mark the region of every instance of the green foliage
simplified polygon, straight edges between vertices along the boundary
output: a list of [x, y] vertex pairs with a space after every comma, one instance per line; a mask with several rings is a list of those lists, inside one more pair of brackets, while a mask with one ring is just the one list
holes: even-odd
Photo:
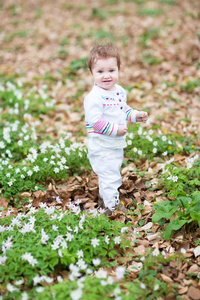
[[149, 51], [145, 51], [143, 52], [142, 53], [142, 59], [141, 57], [142, 62], [146, 63], [150, 65], [158, 65], [164, 60], [154, 55]]
[[125, 149], [125, 153], [127, 157], [137, 163], [137, 159], [142, 159], [144, 158], [152, 160], [155, 157], [161, 157], [171, 156], [177, 153], [191, 153], [198, 150], [198, 146], [194, 146], [194, 137], [185, 137], [181, 135], [176, 133], [172, 134], [168, 134], [166, 131], [162, 132], [158, 129], [156, 130], [152, 129], [146, 130], [139, 125], [135, 124], [129, 126], [129, 132], [127, 135], [127, 146]]
[[[6, 217], [0, 221], [0, 227], [1, 231], [0, 242], [4, 251], [1, 255], [1, 259], [5, 258], [4, 263], [0, 262], [0, 271], [1, 275], [0, 282], [4, 285], [12, 281], [16, 281], [26, 278], [25, 286], [32, 288], [36, 277], [55, 275], [64, 270], [70, 270], [70, 264], [77, 264], [82, 256], [86, 267], [94, 271], [96, 267], [92, 262], [94, 257], [100, 258], [100, 266], [104, 267], [108, 266], [107, 257], [115, 258], [122, 255], [124, 249], [130, 247], [129, 241], [125, 239], [126, 233], [121, 234], [121, 230], [125, 225], [120, 222], [115, 222], [110, 220], [104, 215], [87, 216], [84, 214], [74, 214], [69, 211], [59, 211], [52, 207], [46, 207], [40, 209], [36, 212], [34, 208], [30, 209], [30, 215], [18, 214], [18, 216]], [[120, 252], [115, 251], [115, 247], [120, 243]], [[86, 274], [86, 268], [80, 268], [80, 272]], [[97, 245], [93, 244], [93, 238], [98, 240]], [[79, 256], [78, 251], [83, 253]]]
[[137, 13], [142, 16], [149, 16], [153, 17], [160, 16], [162, 13], [163, 15], [163, 9], [155, 9], [150, 7], [147, 7], [143, 8], [139, 10], [138, 11]]
[[[196, 192], [188, 196], [179, 196], [173, 201], [168, 200], [158, 203], [154, 205], [155, 212], [151, 220], [155, 223], [163, 219], [166, 220], [170, 220], [170, 223], [166, 227], [163, 236], [167, 241], [170, 238], [173, 232], [181, 229], [184, 225], [192, 223], [193, 226], [200, 226], [200, 192]], [[172, 215], [173, 216], [175, 217], [171, 220]]]
[[186, 80], [186, 82], [181, 86], [184, 91], [191, 92], [193, 91], [200, 86], [200, 79], [196, 80]]
[[148, 44], [149, 40], [158, 38], [159, 36], [159, 28], [150, 28], [145, 31], [147, 32], [145, 32], [139, 36], [139, 38], [138, 42], [139, 46], [144, 47], [148, 47]]
[[170, 164], [166, 166], [166, 168], [167, 172], [166, 172], [159, 177], [163, 179], [158, 183], [163, 185], [165, 191], [169, 198], [170, 197], [176, 197], [179, 195], [183, 195], [190, 194], [195, 191], [198, 191], [200, 186], [200, 161], [196, 155], [196, 160], [192, 161], [187, 160], [186, 162], [187, 164], [187, 168], [181, 167], [180, 167], [176, 164]]
[[87, 151], [83, 144], [77, 143], [73, 143], [69, 141], [70, 133], [66, 133], [63, 138], [54, 139], [44, 131], [46, 127], [40, 128], [40, 124], [44, 114], [50, 113], [55, 107], [55, 99], [51, 100], [48, 96], [48, 90], [46, 85], [36, 91], [34, 87], [30, 89], [29, 83], [24, 84], [18, 81], [17, 85], [13, 79], [13, 82], [8, 81], [0, 85], [0, 101], [2, 109], [0, 113], [1, 117], [0, 128], [0, 147], [1, 151], [0, 158], [0, 194], [8, 198], [17, 196], [24, 191], [33, 191], [44, 186], [46, 180], [51, 178], [57, 180], [65, 179], [74, 174], [79, 174], [89, 167], [89, 163], [87, 157]]

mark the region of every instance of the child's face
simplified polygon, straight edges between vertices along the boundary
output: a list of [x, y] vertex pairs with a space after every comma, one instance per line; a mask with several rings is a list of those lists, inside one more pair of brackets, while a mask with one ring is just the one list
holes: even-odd
[[114, 57], [109, 57], [111, 58], [103, 59], [97, 59], [94, 63], [92, 67], [92, 74], [94, 78], [94, 82], [95, 82], [98, 87], [99, 85], [99, 87], [109, 91], [115, 90], [115, 89], [114, 85], [118, 82], [119, 74], [119, 72], [117, 64], [117, 59]]

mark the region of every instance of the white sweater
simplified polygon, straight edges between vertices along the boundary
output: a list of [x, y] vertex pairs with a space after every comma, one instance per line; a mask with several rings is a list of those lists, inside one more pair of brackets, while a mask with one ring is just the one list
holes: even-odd
[[124, 148], [126, 145], [125, 138], [126, 140], [126, 135], [121, 136], [117, 136], [118, 125], [122, 125], [126, 127], [127, 120], [132, 122], [136, 122], [136, 115], [138, 111], [133, 109], [126, 104], [127, 99], [126, 92], [122, 87], [116, 84], [115, 86], [116, 90], [114, 91], [108, 91], [101, 88], [96, 85], [95, 84], [89, 94], [85, 97], [84, 102], [85, 116], [86, 126], [88, 133], [89, 137], [93, 137], [101, 146], [112, 148]]

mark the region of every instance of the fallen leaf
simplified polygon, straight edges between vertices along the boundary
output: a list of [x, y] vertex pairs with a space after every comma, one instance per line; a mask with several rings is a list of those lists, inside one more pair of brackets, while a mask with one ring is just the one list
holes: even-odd
[[199, 300], [200, 298], [200, 289], [196, 288], [192, 286], [190, 286], [188, 290], [188, 295], [191, 299], [195, 300]]
[[170, 284], [173, 283], [173, 280], [169, 277], [163, 274], [160, 274], [160, 276], [162, 279], [164, 281]]
[[198, 257], [200, 254], [200, 246], [198, 246], [194, 249], [194, 253], [195, 257]]

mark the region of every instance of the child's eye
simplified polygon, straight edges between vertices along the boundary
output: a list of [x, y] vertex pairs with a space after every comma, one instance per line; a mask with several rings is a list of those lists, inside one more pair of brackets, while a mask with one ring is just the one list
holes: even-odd
[[113, 68], [112, 70], [111, 68], [110, 72], [114, 72]]
[[100, 70], [99, 72], [98, 70], [98, 73], [102, 73], [104, 72]]

